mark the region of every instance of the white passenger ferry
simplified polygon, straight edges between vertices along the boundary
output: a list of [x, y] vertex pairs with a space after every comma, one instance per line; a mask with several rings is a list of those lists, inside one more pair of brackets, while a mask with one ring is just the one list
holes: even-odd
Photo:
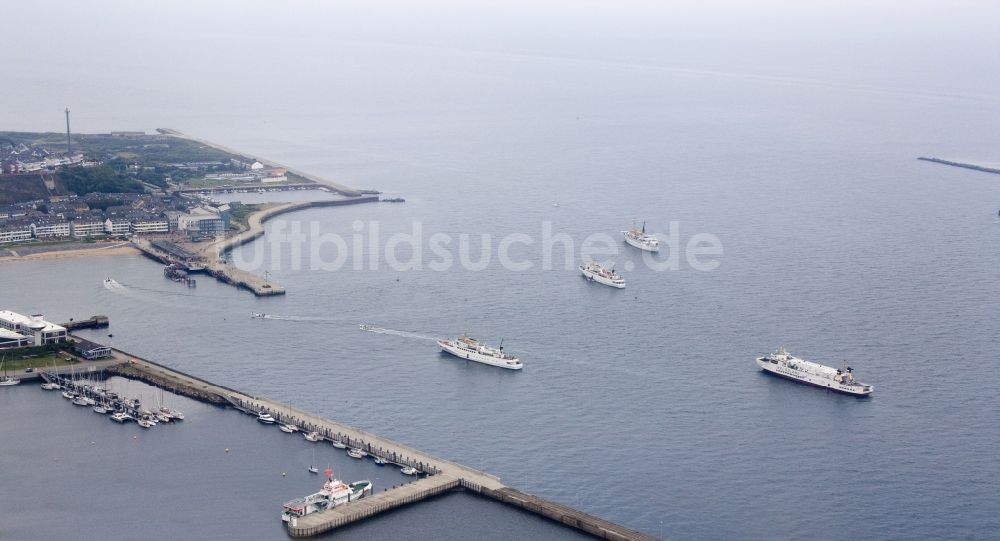
[[866, 396], [871, 394], [875, 388], [871, 385], [858, 382], [854, 379], [852, 368], [845, 364], [845, 369], [838, 369], [798, 358], [786, 352], [783, 347], [779, 347], [777, 351], [756, 359], [757, 364], [766, 371], [793, 380], [844, 393], [859, 396]]
[[584, 277], [591, 281], [597, 282], [611, 287], [620, 288], [625, 288], [625, 281], [623, 277], [617, 273], [613, 268], [609, 270], [597, 263], [592, 262], [585, 265], [581, 265], [579, 269]]
[[437, 342], [442, 350], [457, 357], [493, 366], [514, 370], [521, 370], [523, 365], [517, 357], [505, 353], [501, 342], [500, 347], [494, 347], [483, 344], [473, 338], [463, 335], [454, 340], [441, 339]]
[[658, 240], [654, 235], [645, 233], [645, 223], [644, 221], [641, 229], [634, 227], [628, 230], [622, 231], [626, 243], [641, 250], [655, 253], [658, 252], [659, 246]]

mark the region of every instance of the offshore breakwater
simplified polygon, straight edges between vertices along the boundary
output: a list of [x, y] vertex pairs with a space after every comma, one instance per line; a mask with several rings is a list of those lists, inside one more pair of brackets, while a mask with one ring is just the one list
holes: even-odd
[[448, 491], [464, 490], [546, 518], [576, 530], [602, 539], [648, 541], [656, 538], [554, 502], [522, 492], [506, 485], [496, 476], [441, 458], [376, 435], [266, 398], [247, 394], [118, 350], [113, 350], [113, 360], [118, 363], [107, 367], [106, 373], [138, 380], [169, 391], [220, 407], [232, 407], [249, 414], [269, 413], [282, 423], [294, 424], [302, 429], [319, 432], [325, 440], [341, 442], [385, 459], [393, 464], [417, 468], [426, 477], [379, 493], [373, 497], [329, 510], [300, 517], [287, 528], [291, 537], [309, 537], [369, 518], [398, 507], [407, 506]]
[[1000, 174], [1000, 168], [996, 168], [961, 162], [951, 161], [933, 157], [924, 157], [922, 156], [917, 158], [918, 160], [931, 162], [949, 166], [968, 169], [983, 172], [995, 174]]

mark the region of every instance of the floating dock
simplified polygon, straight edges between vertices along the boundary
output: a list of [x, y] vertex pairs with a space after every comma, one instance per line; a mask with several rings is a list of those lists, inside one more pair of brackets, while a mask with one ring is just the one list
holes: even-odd
[[105, 328], [109, 326], [109, 317], [102, 315], [95, 315], [88, 319], [80, 320], [72, 320], [69, 322], [63, 323], [60, 325], [71, 331], [79, 329], [98, 328]]
[[424, 473], [426, 477], [342, 506], [298, 518], [287, 526], [290, 537], [308, 537], [327, 532], [401, 506], [409, 505], [450, 490], [464, 489], [538, 515], [599, 538], [618, 541], [652, 541], [656, 538], [580, 511], [507, 486], [497, 476], [437, 457], [391, 440], [262, 397], [252, 396], [169, 368], [154, 362], [113, 349], [113, 356], [126, 365], [125, 377], [134, 377], [183, 395], [216, 404], [227, 404], [248, 414], [269, 413], [280, 422], [294, 424], [304, 430], [319, 432], [325, 439], [340, 441], [396, 464], [414, 467]]

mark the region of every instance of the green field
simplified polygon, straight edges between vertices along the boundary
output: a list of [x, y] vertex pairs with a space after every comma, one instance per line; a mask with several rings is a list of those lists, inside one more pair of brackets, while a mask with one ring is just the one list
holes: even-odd
[[16, 350], [6, 352], [0, 356], [3, 360], [3, 369], [7, 370], [11, 375], [15, 375], [19, 373], [23, 373], [26, 368], [31, 367], [38, 369], [50, 368], [54, 365], [61, 366], [77, 363], [76, 359], [73, 358], [64, 353], [52, 354], [42, 354], [25, 358], [19, 356]]

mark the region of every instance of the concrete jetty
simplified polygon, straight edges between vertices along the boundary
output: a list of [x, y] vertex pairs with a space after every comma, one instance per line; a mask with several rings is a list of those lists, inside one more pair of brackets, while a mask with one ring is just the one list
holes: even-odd
[[260, 297], [286, 294], [285, 288], [263, 277], [239, 268], [226, 261], [223, 256], [234, 248], [252, 241], [264, 235], [264, 222], [279, 215], [304, 209], [339, 206], [379, 202], [378, 195], [362, 195], [328, 200], [293, 202], [276, 204], [253, 214], [248, 217], [248, 228], [240, 233], [198, 246], [185, 248], [163, 240], [153, 241], [142, 238], [134, 238], [131, 243], [145, 255], [166, 265], [176, 265], [184, 268], [191, 272], [204, 272], [223, 282], [247, 290]]
[[[352, 196], [362, 195], [360, 191], [342, 184], [337, 183], [312, 174], [308, 173], [256, 156], [252, 156], [252, 158], [267, 166], [277, 168], [282, 168], [293, 174], [318, 184], [327, 186], [345, 195]], [[215, 143], [194, 137], [183, 133], [177, 130], [166, 128], [158, 128], [157, 131], [161, 134], [188, 140], [234, 155], [250, 157], [246, 153]]]
[[353, 502], [348, 505], [342, 505], [326, 511], [292, 519], [287, 528], [290, 536], [299, 538], [317, 535], [401, 506], [412, 504], [459, 487], [460, 480], [454, 477], [442, 474], [429, 477]]
[[497, 476], [435, 456], [379, 436], [263, 397], [255, 396], [209, 382], [163, 365], [113, 349], [113, 357], [128, 366], [128, 373], [119, 373], [127, 377], [135, 377], [178, 393], [216, 404], [228, 404], [251, 415], [266, 411], [281, 422], [297, 425], [303, 430], [319, 432], [325, 439], [340, 441], [396, 464], [414, 467], [428, 476], [416, 481], [377, 493], [370, 497], [299, 518], [287, 528], [291, 537], [314, 536], [404, 505], [409, 505], [450, 490], [466, 490], [538, 515], [599, 538], [620, 541], [652, 541], [656, 538], [580, 511], [507, 486]]
[[967, 163], [953, 161], [932, 157], [924, 157], [922, 156], [917, 158], [918, 160], [931, 162], [949, 166], [963, 168], [977, 171], [995, 174], [1000, 174], [1000, 168], [990, 167]]

